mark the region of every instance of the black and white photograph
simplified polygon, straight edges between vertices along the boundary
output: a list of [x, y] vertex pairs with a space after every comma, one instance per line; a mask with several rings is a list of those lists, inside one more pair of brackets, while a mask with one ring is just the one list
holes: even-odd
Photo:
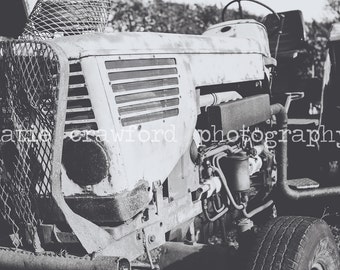
[[0, 270], [340, 270], [340, 0], [0, 0]]

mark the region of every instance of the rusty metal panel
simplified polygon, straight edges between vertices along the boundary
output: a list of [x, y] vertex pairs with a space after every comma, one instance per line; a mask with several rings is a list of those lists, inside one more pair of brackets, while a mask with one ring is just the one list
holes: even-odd
[[264, 59], [261, 54], [218, 54], [188, 55], [188, 61], [195, 86], [198, 87], [213, 85], [236, 83], [250, 81], [263, 80], [265, 75]]
[[69, 58], [81, 57], [93, 56], [114, 55], [145, 54], [149, 53], [156, 54], [229, 54], [259, 54], [263, 55], [262, 49], [259, 43], [255, 40], [247, 38], [240, 38], [217, 36], [210, 36], [190, 35], [174, 34], [143, 32], [145, 33], [132, 32], [134, 33], [92, 33], [84, 35], [65, 37], [61, 37], [54, 40], [58, 45], [64, 49]]
[[247, 20], [244, 19], [240, 20], [233, 20], [220, 23], [212, 26], [205, 31], [202, 35], [209, 36], [215, 36], [237, 38], [245, 38], [254, 40], [258, 42], [261, 48], [262, 53], [266, 56], [270, 58], [270, 52], [268, 36], [267, 31], [264, 25], [260, 23], [255, 20], [251, 19]]
[[88, 256], [83, 258], [69, 255], [65, 256], [57, 256], [51, 253], [43, 253], [38, 255], [32, 252], [20, 250], [15, 251], [15, 250], [1, 248], [0, 251], [0, 268], [3, 270], [15, 269], [16, 270], [62, 270], [66, 269], [71, 270], [114, 270], [123, 269], [130, 270], [130, 264], [128, 260], [122, 258], [112, 257], [101, 257], [92, 259]]
[[[126, 189], [132, 190], [138, 181], [145, 180], [152, 186], [152, 182], [165, 180], [180, 158], [189, 147], [191, 142], [197, 116], [196, 91], [190, 76], [179, 76], [187, 71], [186, 63], [173, 55], [152, 55], [148, 54], [136, 56], [107, 56], [82, 58], [82, 64], [85, 74], [92, 77], [91, 84], [88, 89], [95, 108], [96, 115], [105, 115], [106, 117], [98, 117], [98, 128], [109, 131], [106, 146], [112, 154], [111, 158], [110, 173], [111, 178], [115, 179], [110, 185], [106, 185], [106, 191], [108, 195], [122, 192]], [[136, 74], [135, 82], [125, 80], [110, 80], [108, 73], [136, 71], [151, 71], [150, 76]], [[169, 69], [177, 69], [176, 74], [158, 76], [158, 70]], [[97, 62], [99, 72], [93, 72], [93, 66]], [[126, 83], [135, 83], [132, 88], [126, 88]], [[111, 119], [107, 117], [108, 108]], [[104, 187], [105, 182], [97, 184]], [[129, 170], [130, 165], [135, 170]], [[108, 64], [112, 68], [107, 70]], [[157, 166], [161, 162], [163, 167]], [[122, 139], [116, 139], [121, 135]], [[168, 79], [174, 80], [169, 82]]]
[[199, 185], [199, 168], [192, 161], [190, 157], [190, 151], [187, 151], [181, 158], [178, 162], [173, 170], [170, 174], [168, 178], [168, 191], [170, 200], [176, 200], [179, 198], [187, 196], [190, 192], [198, 189]]
[[80, 195], [65, 197], [66, 202], [74, 212], [91, 221], [97, 224], [120, 223], [128, 220], [135, 216], [139, 213], [144, 210], [146, 205], [150, 202], [148, 189], [149, 185], [146, 181], [142, 182], [134, 189], [110, 196], [93, 196], [92, 194], [88, 195]]
[[[99, 130], [104, 130], [107, 135], [105, 145], [110, 153], [110, 177], [90, 188], [97, 196], [107, 196], [121, 192], [127, 189], [132, 191], [140, 180], [147, 180], [151, 186], [154, 181], [165, 181], [171, 171], [190, 145], [197, 115], [196, 86], [226, 83], [233, 81], [257, 80], [264, 78], [263, 55], [258, 53], [246, 53], [252, 50], [239, 49], [240, 53], [221, 53], [210, 54], [206, 43], [200, 48], [205, 48], [207, 53], [196, 53], [193, 49], [192, 54], [170, 54], [137, 54], [133, 53], [126, 55], [102, 55], [95, 57], [88, 56], [80, 58], [81, 63], [87, 82], [87, 88]], [[95, 45], [106, 46], [114, 35], [90, 35], [86, 37], [96, 37], [104, 43], [99, 43], [95, 40], [88, 43], [89, 48]], [[83, 191], [76, 187], [65, 177], [63, 184], [69, 195], [79, 194]], [[176, 74], [159, 75], [160, 70], [173, 73], [174, 69], [178, 69]], [[66, 43], [55, 40], [66, 52], [69, 48], [65, 47]], [[164, 131], [173, 137], [167, 143], [164, 137]], [[80, 47], [85, 46], [83, 37], [79, 37], [73, 40], [80, 40]], [[115, 47], [116, 40], [120, 45], [120, 39], [112, 39], [111, 48]], [[190, 37], [189, 40], [201, 41], [200, 37]], [[178, 36], [175, 36], [170, 45], [178, 42]], [[133, 79], [126, 78], [128, 73], [134, 75]], [[229, 51], [231, 47], [222, 49], [217, 45], [223, 52]], [[164, 165], [162, 169], [157, 168], [158, 162]], [[157, 137], [152, 137], [156, 132], [163, 132]], [[131, 166], [135, 170], [127, 170]], [[214, 50], [212, 44], [209, 50]]]
[[[145, 33], [98, 33], [66, 38], [59, 38], [54, 41], [62, 47], [69, 58], [86, 58], [92, 56], [122, 56], [126, 57], [135, 56], [129, 62], [125, 62], [123, 69], [132, 68], [128, 65], [135, 65], [141, 57], [141, 55], [158, 56], [163, 55], [163, 59], [170, 61], [170, 56], [176, 56], [178, 61], [186, 61], [187, 69], [186, 74], [191, 77], [195, 87], [207, 85], [225, 84], [232, 83], [256, 80], [263, 80], [265, 72], [264, 58], [268, 57], [258, 41], [253, 39], [243, 38], [218, 36], [214, 35], [210, 36], [179, 35], [175, 34]], [[140, 87], [144, 87], [143, 82], [136, 83], [127, 83], [113, 87], [113, 91], [126, 90], [133, 90], [140, 85]], [[165, 72], [174, 72], [171, 68], [175, 65], [171, 63], [161, 63], [156, 65], [168, 66], [170, 68]], [[156, 80], [150, 84], [158, 85], [162, 83], [162, 81]], [[174, 79], [169, 79], [164, 83], [169, 84], [174, 83]], [[146, 62], [142, 62], [136, 65], [148, 65]], [[117, 59], [117, 64], [121, 63], [122, 59]], [[140, 66], [134, 66], [137, 70]], [[106, 65], [113, 65], [113, 62]]]

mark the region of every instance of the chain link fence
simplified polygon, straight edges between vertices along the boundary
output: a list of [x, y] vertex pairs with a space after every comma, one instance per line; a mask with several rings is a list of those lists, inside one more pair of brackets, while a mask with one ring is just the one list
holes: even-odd
[[[0, 234], [0, 241], [3, 241], [3, 236], [9, 235], [9, 241], [11, 245], [17, 248], [28, 245], [37, 250], [40, 245], [37, 229], [39, 225], [45, 219], [46, 204], [51, 204], [51, 183], [53, 144], [58, 102], [58, 83], [60, 76], [60, 64], [57, 56], [49, 45], [38, 41], [63, 36], [77, 35], [95, 32], [102, 32], [106, 26], [111, 5], [111, 0], [38, 0], [30, 16], [22, 34], [17, 41], [6, 41], [0, 42], [0, 121], [0, 215], [0, 226], [4, 228]], [[44, 212], [39, 210], [43, 204]]]
[[47, 44], [31, 41], [0, 42], [1, 83], [0, 87], [1, 115], [0, 129], [1, 133], [0, 156], [0, 214], [9, 227], [12, 242], [16, 248], [24, 244], [22, 239], [28, 238], [28, 244], [35, 246], [38, 238], [36, 228], [43, 216], [39, 212], [39, 200], [49, 201], [51, 197], [51, 190], [52, 150], [58, 100], [59, 63], [57, 55]]
[[35, 6], [30, 16], [21, 38], [26, 39], [38, 39], [40, 40], [49, 39], [62, 36], [77, 35], [95, 32], [102, 32], [107, 24], [109, 11], [111, 6], [111, 0], [39, 0]]

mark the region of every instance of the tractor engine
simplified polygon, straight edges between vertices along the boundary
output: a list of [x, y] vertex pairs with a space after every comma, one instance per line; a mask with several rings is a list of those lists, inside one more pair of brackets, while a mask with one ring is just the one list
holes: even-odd
[[[212, 222], [227, 213], [233, 213], [241, 231], [248, 231], [253, 225], [250, 218], [274, 204], [269, 197], [276, 180], [275, 152], [272, 146], [273, 140], [270, 122], [270, 114], [269, 97], [265, 95], [255, 95], [209, 107], [199, 117], [198, 125], [201, 129], [201, 139], [205, 141], [204, 146], [201, 142], [198, 152], [191, 150], [191, 152], [198, 153], [201, 163], [201, 175], [203, 183], [214, 186], [216, 182], [216, 193], [208, 191], [203, 201], [203, 212], [207, 220]], [[213, 135], [210, 141], [206, 141], [205, 132]], [[238, 118], [223, 117], [227, 115], [238, 115]]]

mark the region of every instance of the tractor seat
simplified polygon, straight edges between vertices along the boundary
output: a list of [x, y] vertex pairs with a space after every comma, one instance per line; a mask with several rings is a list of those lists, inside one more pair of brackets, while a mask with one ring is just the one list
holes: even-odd
[[[306, 53], [305, 30], [305, 25], [302, 13], [300, 10], [278, 13], [280, 16], [284, 17], [284, 22], [282, 32], [280, 36], [278, 49], [277, 60], [284, 59], [295, 59], [300, 55]], [[264, 24], [266, 27], [268, 32], [271, 55], [274, 56], [279, 34], [278, 32], [280, 24], [277, 19], [273, 14], [267, 15], [264, 20]]]

